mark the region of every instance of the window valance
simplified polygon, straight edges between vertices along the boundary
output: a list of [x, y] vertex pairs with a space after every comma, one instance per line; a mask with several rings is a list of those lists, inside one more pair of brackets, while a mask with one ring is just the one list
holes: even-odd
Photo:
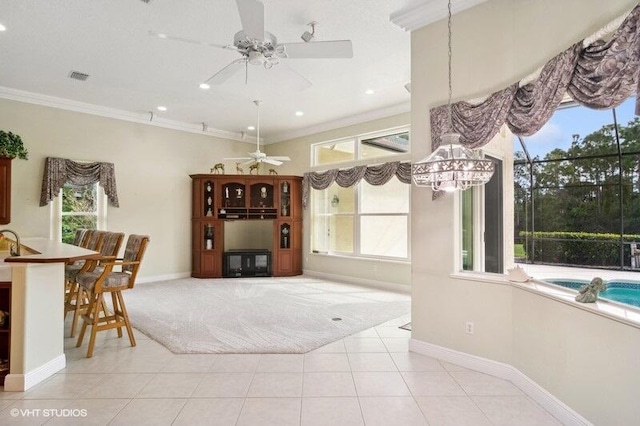
[[[461, 134], [460, 143], [471, 148], [477, 148], [487, 144], [505, 123], [515, 135], [528, 136], [537, 132], [549, 119], [567, 93], [578, 103], [591, 108], [600, 109], [616, 107], [636, 92], [636, 114], [640, 116], [640, 94], [638, 89], [640, 66], [640, 5], [637, 5], [624, 19], [608, 41], [598, 39], [589, 43], [581, 41], [555, 57], [544, 66], [535, 80], [523, 85], [516, 83], [503, 90], [494, 93], [481, 103], [475, 104], [463, 101], [452, 104], [453, 129]], [[437, 148], [448, 121], [447, 105], [443, 105], [430, 110], [432, 149]]]
[[320, 190], [328, 188], [335, 182], [340, 186], [346, 188], [356, 185], [363, 179], [368, 183], [376, 186], [385, 184], [395, 175], [399, 181], [407, 184], [411, 184], [411, 163], [390, 162], [388, 163], [371, 166], [357, 166], [347, 169], [333, 169], [322, 172], [308, 172], [303, 175], [302, 190], [302, 198], [303, 206], [306, 207], [309, 195], [309, 187]]
[[119, 207], [115, 177], [115, 168], [113, 163], [93, 162], [95, 163], [81, 163], [66, 159], [59, 158], [47, 157], [45, 163], [40, 203], [40, 206], [44, 206], [56, 196], [65, 183], [81, 186], [92, 184], [98, 182], [102, 187], [111, 203], [115, 207]]

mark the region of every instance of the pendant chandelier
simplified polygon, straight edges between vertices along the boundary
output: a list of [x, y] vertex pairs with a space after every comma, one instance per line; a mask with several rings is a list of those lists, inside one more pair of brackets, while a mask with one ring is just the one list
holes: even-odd
[[494, 163], [490, 160], [485, 159], [481, 151], [468, 149], [460, 144], [459, 140], [461, 135], [453, 131], [452, 118], [452, 83], [451, 60], [452, 53], [451, 44], [451, 0], [448, 0], [448, 78], [449, 88], [447, 109], [448, 113], [448, 125], [446, 132], [442, 134], [440, 146], [427, 157], [413, 165], [412, 170], [413, 181], [418, 186], [429, 186], [435, 191], [445, 191], [450, 192], [458, 190], [465, 190], [473, 186], [483, 185], [490, 180], [494, 172]]

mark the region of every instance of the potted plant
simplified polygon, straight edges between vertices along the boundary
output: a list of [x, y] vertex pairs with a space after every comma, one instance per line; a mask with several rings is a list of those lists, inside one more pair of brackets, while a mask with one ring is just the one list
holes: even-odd
[[16, 157], [20, 159], [28, 159], [28, 151], [24, 146], [22, 141], [19, 135], [14, 134], [11, 132], [7, 132], [0, 130], [0, 157], [12, 159]]

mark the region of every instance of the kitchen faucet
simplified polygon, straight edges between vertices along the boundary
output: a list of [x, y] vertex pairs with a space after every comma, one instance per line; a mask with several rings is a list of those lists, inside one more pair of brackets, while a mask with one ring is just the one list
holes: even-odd
[[8, 229], [2, 229], [1, 231], [0, 229], [0, 234], [5, 234], [3, 233], [7, 232], [11, 234], [15, 237], [15, 245], [11, 243], [9, 250], [11, 256], [20, 256], [20, 240], [18, 235], [15, 231]]

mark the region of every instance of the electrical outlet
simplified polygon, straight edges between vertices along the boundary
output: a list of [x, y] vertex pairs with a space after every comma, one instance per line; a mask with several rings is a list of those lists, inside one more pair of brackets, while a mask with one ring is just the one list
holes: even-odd
[[473, 335], [474, 333], [474, 323], [471, 321], [467, 321], [465, 325], [465, 333]]

